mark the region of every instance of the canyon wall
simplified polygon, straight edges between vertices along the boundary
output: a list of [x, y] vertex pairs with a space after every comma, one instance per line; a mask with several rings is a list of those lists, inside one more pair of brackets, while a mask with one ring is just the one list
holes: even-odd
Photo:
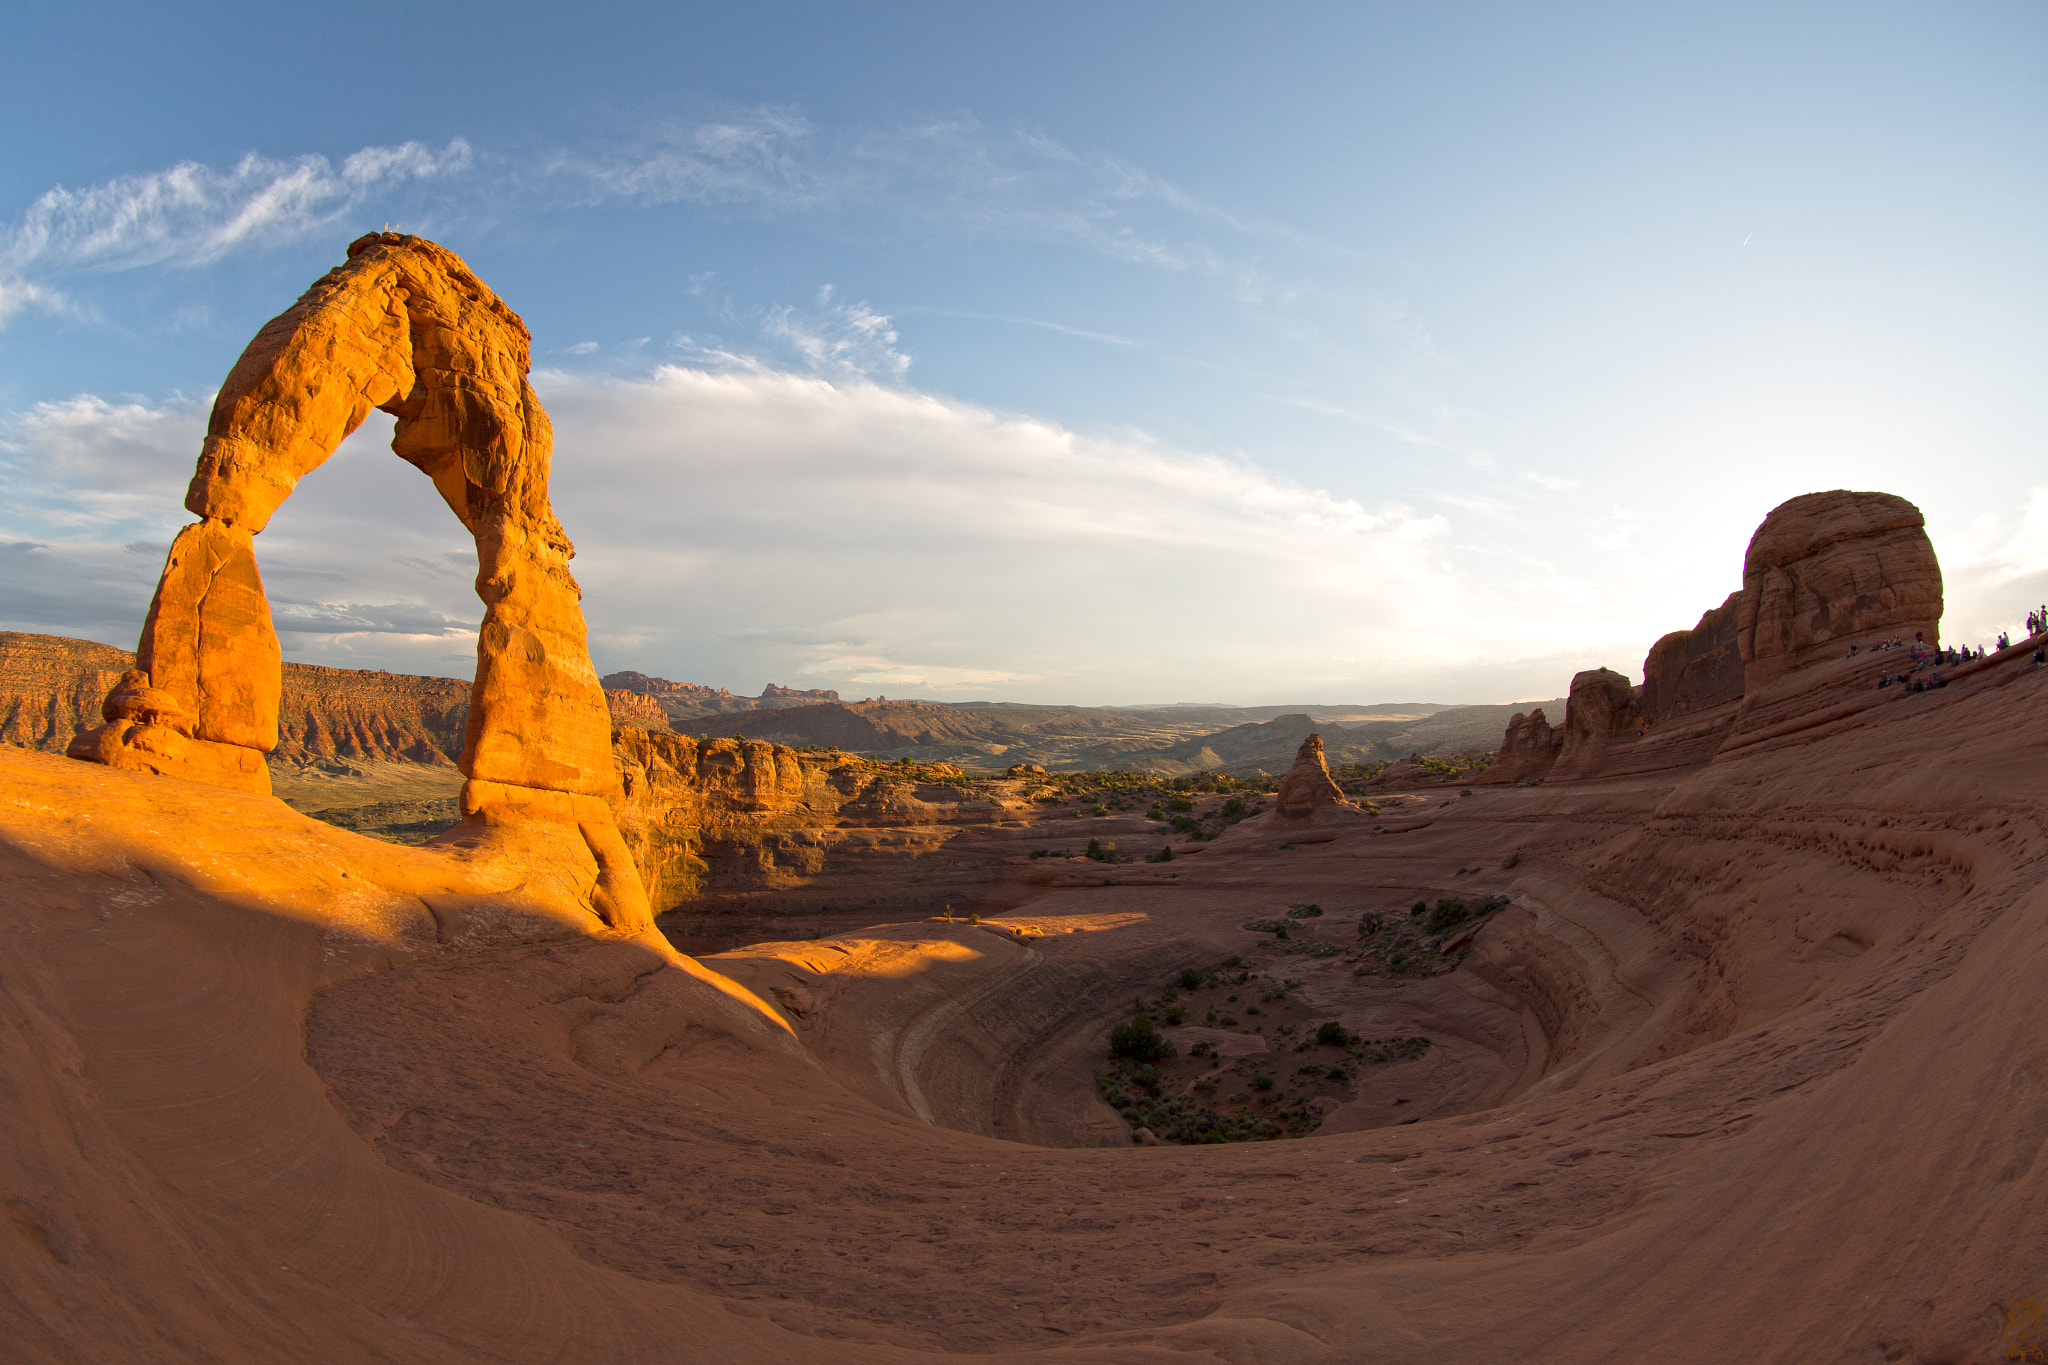
[[[408, 762], [437, 766], [451, 765], [460, 750], [469, 699], [469, 683], [454, 679], [286, 663], [282, 667], [277, 760], [304, 763], [327, 760]], [[90, 642], [36, 634], [0, 633], [0, 742], [60, 754], [76, 735], [101, 723], [100, 702], [135, 662], [130, 652]]]
[[[1043, 790], [1038, 775], [969, 781], [947, 765], [907, 766], [877, 762], [836, 751], [801, 751], [769, 742], [621, 728], [613, 738], [621, 791], [614, 813], [668, 937], [686, 952], [716, 951], [766, 937], [797, 937], [940, 913], [950, 904], [961, 914], [994, 910], [1012, 876], [1009, 864], [1049, 837], [1029, 824], [1031, 796]], [[1133, 819], [1089, 822], [1089, 835], [1119, 825], [1150, 831], [1150, 824]]]

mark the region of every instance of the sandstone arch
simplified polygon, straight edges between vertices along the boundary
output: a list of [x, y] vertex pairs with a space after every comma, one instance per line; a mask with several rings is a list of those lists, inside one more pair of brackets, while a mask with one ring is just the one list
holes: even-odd
[[531, 337], [524, 324], [454, 253], [416, 236], [372, 232], [349, 245], [346, 260], [262, 329], [234, 365], [216, 401], [185, 504], [200, 519], [175, 539], [138, 643], [137, 665], [102, 705], [106, 725], [78, 737], [71, 756], [114, 766], [269, 792], [265, 754], [277, 746], [281, 658], [252, 542], [294, 487], [376, 408], [396, 416], [393, 451], [423, 472], [476, 541], [478, 595], [486, 605], [460, 769], [467, 779], [462, 802], [471, 845], [509, 829], [554, 826], [581, 839], [524, 844], [596, 866], [590, 902], [615, 928], [650, 923], [645, 896], [605, 801], [618, 791], [606, 700], [589, 658], [579, 588], [567, 567], [574, 549], [548, 502], [552, 428], [528, 381]]

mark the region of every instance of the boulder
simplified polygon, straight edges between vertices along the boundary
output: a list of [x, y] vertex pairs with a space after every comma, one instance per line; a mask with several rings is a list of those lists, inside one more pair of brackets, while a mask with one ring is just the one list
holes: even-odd
[[1919, 509], [1908, 500], [1886, 493], [1836, 490], [1795, 497], [1771, 511], [1752, 539], [1745, 557], [1737, 629], [1745, 692], [1752, 693], [1799, 666], [1840, 653], [1836, 642], [1922, 632], [1934, 644], [1943, 607], [1943, 579]]

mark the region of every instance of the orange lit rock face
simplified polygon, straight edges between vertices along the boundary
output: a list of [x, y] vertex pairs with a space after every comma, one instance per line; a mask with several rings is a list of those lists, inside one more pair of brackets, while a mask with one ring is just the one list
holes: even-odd
[[463, 809], [482, 828], [541, 823], [581, 831], [606, 904], [646, 922], [645, 901], [607, 816], [560, 812], [519, 790], [601, 799], [617, 794], [609, 709], [589, 658], [578, 587], [567, 567], [574, 550], [548, 502], [551, 425], [526, 379], [531, 341], [524, 325], [452, 252], [404, 234], [371, 234], [350, 245], [349, 259], [263, 328], [238, 360], [216, 401], [185, 505], [203, 520], [178, 534], [137, 649], [145, 686], [173, 702], [173, 723], [145, 725], [126, 713], [73, 741], [72, 756], [208, 782], [268, 786], [262, 756], [278, 746], [279, 654], [251, 544], [281, 502], [376, 407], [397, 417], [393, 451], [425, 473], [477, 542], [477, 593], [485, 605], [460, 765], [473, 784]]

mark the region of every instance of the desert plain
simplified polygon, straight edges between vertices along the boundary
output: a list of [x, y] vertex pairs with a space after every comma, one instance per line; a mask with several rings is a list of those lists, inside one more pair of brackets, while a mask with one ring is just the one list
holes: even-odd
[[[245, 352], [220, 394], [179, 540], [134, 655], [75, 656], [67, 684], [16, 682], [0, 768], [1, 1338], [19, 1361], [1287, 1361], [1971, 1361], [2026, 1357], [2029, 1305], [2048, 1298], [2047, 673], [2038, 638], [1979, 653], [1943, 645], [1941, 573], [1913, 504], [1884, 493], [1827, 490], [1767, 509], [1723, 604], [1683, 603], [1639, 670], [1560, 678], [1564, 708], [1514, 713], [1482, 764], [1427, 756], [1331, 775], [1338, 722], [1287, 730], [1290, 759], [1262, 777], [1227, 772], [1228, 742], [1146, 725], [1165, 767], [993, 764], [828, 746], [804, 726], [880, 727], [886, 715], [796, 693], [701, 726], [669, 716], [674, 685], [613, 686], [590, 666], [565, 534], [547, 505], [547, 420], [527, 386], [524, 324], [448, 251], [402, 234], [372, 234]], [[477, 538], [485, 626], [473, 685], [281, 670], [252, 546], [271, 509], [374, 407], [399, 415], [395, 444]], [[967, 718], [934, 716], [916, 740], [988, 744]]]

